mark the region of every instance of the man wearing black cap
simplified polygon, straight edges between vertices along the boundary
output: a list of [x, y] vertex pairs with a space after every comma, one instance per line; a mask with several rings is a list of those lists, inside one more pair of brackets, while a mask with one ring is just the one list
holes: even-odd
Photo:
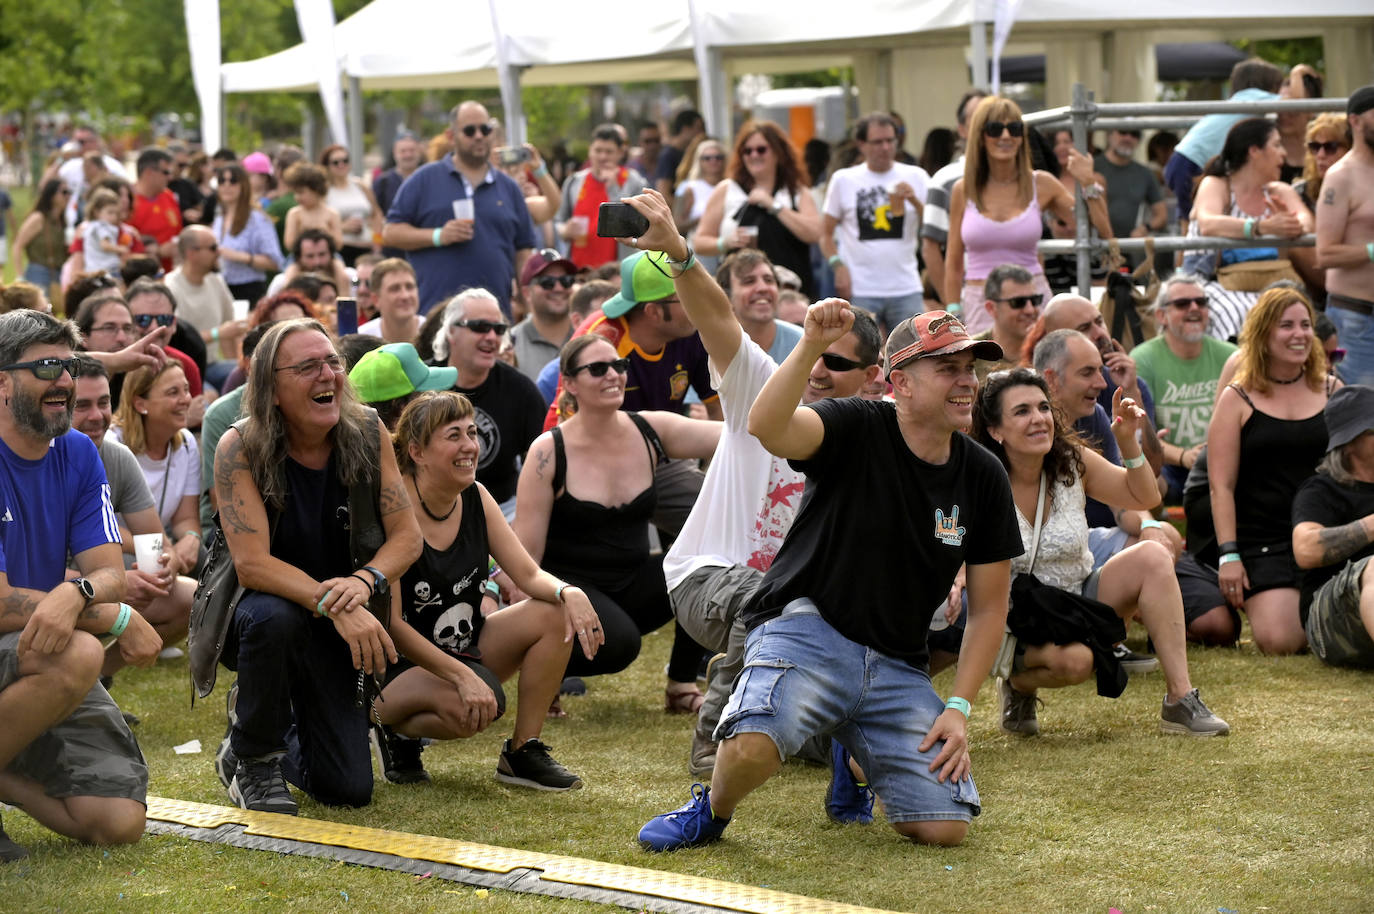
[[1348, 351], [1340, 373], [1346, 383], [1374, 385], [1374, 84], [1357, 89], [1348, 100], [1347, 115], [1352, 142], [1350, 152], [1333, 165], [1323, 180], [1316, 216], [1316, 265], [1326, 269], [1327, 314], [1338, 329], [1341, 345]]
[[1329, 435], [1328, 452], [1314, 475], [1301, 486], [1293, 502], [1293, 553], [1301, 570], [1301, 610], [1308, 641], [1317, 657], [1327, 664], [1374, 669], [1374, 571], [1370, 571], [1374, 547], [1374, 388], [1354, 384], [1333, 392], [1324, 410]]
[[557, 358], [562, 347], [571, 337], [573, 331], [569, 307], [577, 266], [551, 249], [543, 249], [530, 256], [521, 271], [520, 282], [530, 309], [528, 316], [511, 329], [511, 338], [516, 358], [516, 367], [532, 381], [536, 382], [544, 366]]
[[[966, 723], [971, 701], [991, 667], [1003, 634], [1010, 582], [1010, 559], [1023, 551], [1007, 476], [995, 458], [958, 431], [970, 425], [977, 386], [973, 362], [1003, 356], [996, 342], [971, 340], [960, 321], [943, 311], [928, 311], [899, 323], [890, 336], [885, 366], [895, 403], [836, 397], [798, 407], [817, 358], [853, 327], [854, 313], [845, 301], [830, 298], [808, 309], [803, 339], [762, 388], [750, 412], [748, 429], [766, 448], [806, 474], [805, 499], [779, 552], [742, 617], [749, 631], [743, 668], [715, 733], [721, 740], [709, 791], [698, 787], [685, 807], [650, 820], [639, 833], [640, 844], [657, 852], [697, 846], [719, 839], [739, 801], [769, 778], [812, 735], [829, 732], [860, 764], [896, 832], [921, 844], [959, 845], [980, 805], [970, 772]], [[927, 630], [937, 606], [944, 602], [961, 564], [967, 567], [968, 622], [950, 700], [941, 701], [928, 680]]]

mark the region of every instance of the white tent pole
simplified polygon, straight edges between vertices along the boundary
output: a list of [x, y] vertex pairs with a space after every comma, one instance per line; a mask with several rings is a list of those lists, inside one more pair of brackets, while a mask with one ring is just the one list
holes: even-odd
[[982, 21], [976, 21], [970, 24], [970, 33], [972, 76], [973, 87], [985, 90], [989, 88], [988, 51], [987, 42], [986, 23]]
[[488, 0], [494, 44], [497, 61], [497, 69], [508, 145], [518, 146], [525, 141], [526, 135], [518, 68], [510, 63], [506, 39], [500, 24], [496, 0]]
[[221, 60], [221, 31], [219, 0], [186, 0], [184, 9], [193, 80], [200, 107], [200, 130], [203, 148], [212, 151], [224, 145], [223, 128], [224, 105], [220, 74]]
[[295, 0], [298, 24], [305, 44], [311, 50], [322, 103], [333, 143], [347, 145], [349, 138], [344, 108], [334, 34], [335, 24], [334, 12], [330, 0]]
[[364, 136], [364, 118], [361, 82], [359, 77], [350, 75], [348, 79], [348, 114], [347, 123], [351, 168], [352, 174], [359, 175], [363, 174]]
[[727, 97], [723, 61], [720, 49], [709, 44], [704, 21], [698, 6], [698, 0], [687, 0], [693, 39], [693, 54], [698, 72], [698, 100], [708, 136], [729, 138], [731, 126], [729, 101]]

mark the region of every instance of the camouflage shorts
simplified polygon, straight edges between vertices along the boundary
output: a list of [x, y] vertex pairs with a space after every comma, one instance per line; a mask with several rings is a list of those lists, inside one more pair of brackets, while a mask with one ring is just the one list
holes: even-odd
[[1305, 627], [1311, 648], [1318, 658], [1329, 665], [1374, 669], [1374, 641], [1363, 623], [1359, 608], [1362, 573], [1370, 561], [1370, 556], [1348, 563], [1313, 595]]
[[[116, 705], [104, 687], [97, 683], [71, 715], [43, 733], [16, 756], [6, 770], [38, 782], [49, 797], [60, 798], [79, 796], [127, 798], [146, 804], [148, 771], [137, 742]], [[0, 692], [19, 679], [17, 647], [20, 632], [0, 636]]]

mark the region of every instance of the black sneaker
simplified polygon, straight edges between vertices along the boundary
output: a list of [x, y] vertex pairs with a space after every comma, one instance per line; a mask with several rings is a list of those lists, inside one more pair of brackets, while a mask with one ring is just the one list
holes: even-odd
[[294, 816], [298, 814], [298, 806], [291, 794], [281, 769], [280, 755], [256, 759], [240, 759], [229, 788], [229, 797], [238, 807], [249, 810], [282, 814]]
[[536, 738], [531, 738], [518, 749], [512, 751], [510, 739], [505, 741], [497, 766], [496, 778], [504, 783], [551, 791], [562, 791], [582, 788], [581, 779], [551, 757], [548, 746]]
[[20, 860], [28, 856], [27, 850], [13, 841], [4, 831], [2, 822], [0, 822], [0, 863], [8, 863]]
[[1001, 705], [1001, 728], [1006, 732], [1016, 735], [1033, 736], [1039, 733], [1037, 710], [1038, 697], [1034, 693], [1028, 694], [1020, 692], [1013, 688], [1008, 680], [998, 678], [997, 683]]
[[397, 733], [389, 727], [374, 723], [370, 725], [372, 747], [385, 777], [390, 783], [401, 784], [431, 783], [431, 777], [424, 768], [421, 758], [423, 744], [420, 739], [407, 737]]
[[1153, 672], [1159, 668], [1159, 662], [1157, 658], [1148, 654], [1137, 653], [1128, 648], [1125, 643], [1119, 643], [1113, 646], [1114, 655], [1128, 675], [1135, 675]]
[[228, 691], [226, 698], [226, 711], [227, 723], [225, 735], [216, 754], [214, 762], [218, 778], [227, 791], [230, 787], [237, 767], [238, 761], [230, 747], [230, 736], [237, 721], [236, 704], [238, 692], [236, 679]]

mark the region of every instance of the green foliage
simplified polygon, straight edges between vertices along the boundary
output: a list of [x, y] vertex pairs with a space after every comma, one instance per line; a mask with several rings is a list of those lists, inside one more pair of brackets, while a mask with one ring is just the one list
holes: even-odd
[[1325, 67], [1323, 39], [1315, 37], [1263, 40], [1240, 39], [1231, 43], [1240, 50], [1286, 68], [1299, 64], [1307, 64], [1323, 72]]
[[793, 73], [776, 74], [770, 77], [773, 88], [800, 88], [823, 87], [854, 84], [853, 67], [833, 67], [821, 70]]
[[591, 120], [590, 93], [585, 86], [559, 86], [553, 87], [522, 88], [521, 99], [529, 129], [529, 141], [544, 150], [551, 148], [552, 144], [561, 139], [579, 139], [590, 132]]

